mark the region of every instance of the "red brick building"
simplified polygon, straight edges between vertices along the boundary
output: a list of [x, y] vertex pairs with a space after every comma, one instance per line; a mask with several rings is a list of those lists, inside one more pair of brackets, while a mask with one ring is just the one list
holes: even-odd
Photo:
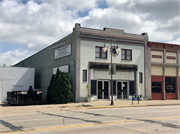
[[149, 55], [150, 59], [146, 59], [149, 61], [148, 80], [148, 91], [149, 99], [154, 100], [163, 100], [176, 99], [180, 99], [180, 45], [171, 44], [165, 43], [154, 42], [150, 42], [148, 43]]

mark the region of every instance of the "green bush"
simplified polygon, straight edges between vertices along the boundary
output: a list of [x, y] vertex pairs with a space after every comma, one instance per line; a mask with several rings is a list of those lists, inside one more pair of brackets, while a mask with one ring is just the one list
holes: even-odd
[[57, 104], [66, 103], [70, 102], [72, 100], [71, 85], [69, 80], [70, 80], [69, 74], [64, 72], [59, 71], [59, 69], [57, 69], [56, 75], [51, 77], [50, 85], [48, 86], [47, 97], [47, 101], [51, 103]]

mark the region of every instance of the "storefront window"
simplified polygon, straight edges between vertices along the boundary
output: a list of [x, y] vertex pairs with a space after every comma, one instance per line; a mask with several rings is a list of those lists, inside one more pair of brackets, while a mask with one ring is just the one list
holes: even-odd
[[165, 83], [166, 87], [165, 86], [166, 89], [166, 93], [175, 93], [176, 92], [175, 87], [175, 78], [171, 77], [167, 77], [166, 76], [165, 81], [166, 85]]
[[152, 82], [152, 93], [162, 93], [162, 89], [161, 91], [162, 87], [162, 83], [160, 82]]

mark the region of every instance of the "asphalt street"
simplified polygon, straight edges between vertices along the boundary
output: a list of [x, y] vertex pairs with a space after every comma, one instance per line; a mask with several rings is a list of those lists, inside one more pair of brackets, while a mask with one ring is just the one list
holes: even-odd
[[56, 134], [62, 133], [71, 134], [71, 133], [76, 134], [85, 134], [83, 133], [89, 134], [93, 133], [94, 134], [101, 134], [99, 133], [107, 134], [111, 133], [116, 134], [122, 133], [133, 134], [161, 134], [159, 133], [168, 134], [180, 134], [180, 106], [160, 106], [138, 107], [112, 108], [93, 109], [79, 110], [69, 110], [61, 111], [63, 110], [56, 111], [40, 112], [36, 112], [25, 114], [21, 114], [5, 115], [1, 116], [0, 133], [1, 134], [5, 132], [8, 133], [12, 133], [16, 132], [18, 134], [47, 134], [51, 133]]

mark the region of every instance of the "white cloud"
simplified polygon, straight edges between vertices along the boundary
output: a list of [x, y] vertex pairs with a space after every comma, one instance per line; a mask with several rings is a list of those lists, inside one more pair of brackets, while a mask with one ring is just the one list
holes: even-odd
[[169, 42], [168, 43], [176, 44], [180, 45], [180, 38], [178, 38]]
[[0, 54], [0, 60], [1, 58], [0, 62], [0, 66], [4, 65], [5, 63], [7, 67], [8, 66], [13, 65], [19, 62], [28, 56], [28, 50], [21, 51], [16, 49], [16, 50], [13, 51], [9, 51], [5, 53]]
[[[172, 1], [165, 0], [161, 1], [157, 0], [112, 0], [106, 0], [107, 8], [98, 8], [98, 2], [102, 1], [104, 0], [91, 0], [87, 1], [77, 0], [30, 0], [25, 4], [18, 0], [3, 0], [0, 4], [0, 25], [1, 29], [0, 34], [0, 41], [4, 42], [8, 42], [12, 44], [17, 44], [21, 46], [20, 48], [29, 52], [23, 53], [19, 50], [11, 51], [0, 54], [3, 58], [0, 63], [3, 64], [3, 62], [9, 62], [9, 64], [13, 64], [21, 59], [18, 54], [22, 54], [22, 57], [27, 57], [28, 53], [36, 51], [36, 52], [57, 41], [71, 33], [75, 23], [80, 23], [82, 27], [86, 27], [103, 29], [105, 27], [113, 28], [122, 29], [127, 33], [131, 33], [140, 34], [144, 32], [148, 33], [150, 41], [158, 41], [169, 42], [178, 44], [180, 33], [180, 23], [179, 0], [170, 0]], [[81, 17], [77, 13], [87, 11], [87, 16]], [[9, 61], [5, 58], [9, 56]], [[15, 55], [14, 57], [11, 55]]]
[[59, 6], [61, 8], [66, 9], [70, 9], [74, 10], [83, 11], [89, 10], [95, 8], [97, 8], [97, 4], [96, 1], [98, 0], [90, 0], [86, 1], [80, 0], [42, 0], [42, 2], [45, 2], [49, 4], [55, 6], [53, 7]]

